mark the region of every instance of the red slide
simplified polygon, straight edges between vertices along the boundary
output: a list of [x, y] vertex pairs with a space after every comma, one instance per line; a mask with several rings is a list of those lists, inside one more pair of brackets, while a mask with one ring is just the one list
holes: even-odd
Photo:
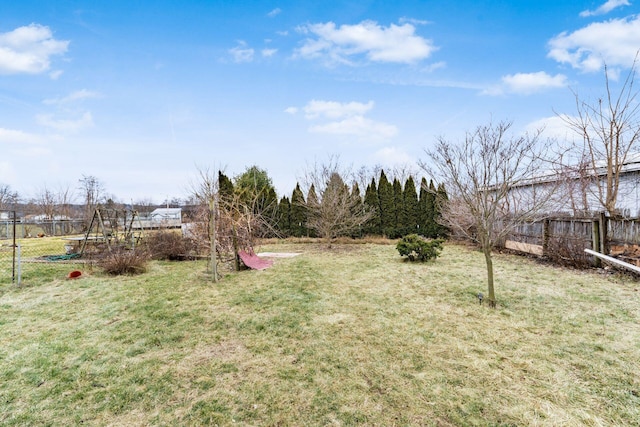
[[256, 270], [262, 270], [272, 266], [273, 262], [274, 261], [262, 259], [252, 252], [248, 253], [244, 251], [239, 251], [238, 254], [245, 265], [250, 268]]

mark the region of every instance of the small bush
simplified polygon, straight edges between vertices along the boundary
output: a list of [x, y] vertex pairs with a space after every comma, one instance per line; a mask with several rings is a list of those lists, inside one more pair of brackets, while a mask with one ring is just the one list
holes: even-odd
[[105, 255], [99, 262], [100, 267], [102, 267], [107, 274], [114, 275], [131, 275], [140, 274], [146, 272], [146, 267], [149, 257], [146, 251], [140, 249], [132, 250], [128, 250], [121, 248], [113, 250]]
[[192, 239], [185, 238], [177, 233], [169, 231], [160, 231], [149, 236], [146, 240], [146, 245], [152, 259], [159, 260], [181, 260], [192, 259], [195, 245]]
[[406, 256], [411, 261], [420, 261], [422, 262], [437, 258], [442, 250], [443, 239], [428, 240], [421, 237], [416, 234], [411, 234], [402, 238], [396, 247], [401, 256]]

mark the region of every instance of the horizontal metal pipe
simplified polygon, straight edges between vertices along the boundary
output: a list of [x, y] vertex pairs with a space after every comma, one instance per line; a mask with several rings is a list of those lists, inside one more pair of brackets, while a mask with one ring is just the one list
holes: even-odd
[[589, 249], [584, 249], [585, 252], [591, 255], [595, 256], [604, 260], [611, 263], [618, 265], [622, 267], [633, 271], [640, 274], [640, 267], [634, 265], [620, 260], [603, 254], [597, 252]]

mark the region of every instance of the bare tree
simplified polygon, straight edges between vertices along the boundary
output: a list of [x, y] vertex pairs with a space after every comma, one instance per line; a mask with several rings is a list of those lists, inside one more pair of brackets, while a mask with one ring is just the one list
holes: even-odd
[[583, 216], [591, 214], [591, 207], [589, 202], [596, 179], [590, 166], [590, 160], [586, 154], [583, 152], [578, 161], [574, 161], [569, 163], [564, 162], [560, 154], [560, 160], [557, 166], [558, 172], [557, 179], [562, 182], [561, 189], [563, 195], [566, 201], [568, 201], [570, 211], [575, 216]]
[[75, 194], [69, 185], [61, 185], [58, 189], [56, 197], [58, 206], [59, 214], [63, 216], [66, 219], [71, 218], [73, 209], [72, 205], [75, 198]]
[[501, 122], [477, 127], [474, 132], [468, 133], [461, 144], [453, 144], [440, 137], [434, 150], [426, 152], [432, 163], [421, 162], [421, 167], [446, 185], [449, 201], [437, 200], [441, 205], [441, 214], [445, 223], [453, 232], [466, 237], [477, 243], [484, 254], [487, 271], [488, 303], [495, 308], [494, 275], [492, 249], [518, 225], [541, 216], [554, 191], [553, 184], [537, 185], [533, 179], [542, 169], [547, 147], [539, 142], [539, 131], [531, 135], [513, 136], [508, 134], [512, 122]]
[[84, 199], [84, 216], [85, 226], [88, 227], [98, 203], [102, 200], [104, 191], [104, 184], [99, 179], [94, 176], [83, 175], [79, 182], [80, 186], [79, 188]]
[[638, 90], [634, 87], [637, 62], [637, 56], [618, 93], [614, 93], [610, 80], [608, 70], [605, 64], [605, 83], [606, 95], [593, 102], [583, 100], [578, 94], [574, 92], [576, 102], [577, 116], [558, 115], [561, 119], [583, 139], [584, 146], [583, 150], [587, 155], [590, 172], [595, 178], [597, 200], [603, 209], [610, 214], [615, 214], [620, 185], [620, 176], [630, 154], [637, 150], [637, 143], [640, 136], [640, 103], [638, 103]]
[[37, 208], [38, 213], [44, 216], [45, 219], [52, 220], [56, 218], [56, 216], [62, 216], [70, 219], [72, 212], [73, 193], [69, 186], [60, 186], [58, 190], [53, 190], [45, 185], [37, 190], [36, 194], [32, 202]]
[[319, 236], [325, 239], [330, 248], [333, 239], [339, 236], [348, 235], [357, 230], [373, 217], [374, 212], [364, 209], [363, 202], [359, 195], [353, 193], [350, 189], [350, 185], [346, 184], [343, 177], [351, 178], [351, 173], [346, 169], [341, 168], [337, 157], [331, 157], [326, 164], [316, 164], [308, 170], [304, 181], [309, 188], [314, 187], [317, 197], [309, 197], [306, 204], [308, 214], [307, 227], [316, 231]]
[[133, 208], [139, 212], [143, 213], [147, 213], [152, 211], [157, 206], [153, 201], [151, 198], [142, 198], [135, 200], [132, 204]]
[[217, 175], [211, 172], [207, 169], [198, 169], [199, 179], [197, 183], [192, 185], [192, 192], [195, 198], [203, 205], [207, 208], [208, 239], [210, 244], [210, 264], [212, 276], [214, 282], [218, 282], [217, 255], [217, 222], [219, 198], [218, 191], [218, 182]]
[[211, 264], [214, 268], [214, 276], [217, 276], [216, 258], [223, 260], [225, 256], [233, 255], [235, 269], [239, 270], [239, 250], [253, 250], [256, 234], [266, 226], [267, 222], [262, 215], [254, 209], [264, 199], [260, 193], [253, 194], [250, 199], [244, 190], [235, 191], [233, 185], [227, 188], [224, 180], [226, 176], [220, 172], [216, 175], [207, 170], [199, 170], [199, 180], [194, 186], [192, 183], [192, 195], [199, 205], [196, 211], [196, 222], [207, 227], [196, 227], [194, 234], [197, 240], [208, 242], [211, 256]]
[[372, 179], [376, 179], [379, 175], [379, 171], [377, 177], [374, 172], [374, 168], [370, 168], [366, 166], [362, 166], [355, 172], [354, 177], [355, 181], [357, 182], [360, 189], [364, 192], [368, 185], [371, 183]]
[[49, 220], [53, 220], [56, 213], [58, 200], [55, 193], [44, 185], [37, 193], [35, 198], [34, 203], [39, 208], [40, 214], [44, 216], [44, 219]]
[[6, 210], [13, 209], [18, 201], [19, 197], [17, 192], [11, 190], [10, 186], [6, 184], [0, 184], [0, 210]]
[[415, 166], [407, 163], [402, 164], [398, 164], [394, 165], [389, 174], [394, 179], [398, 179], [400, 183], [405, 183], [409, 177], [417, 176], [418, 174]]

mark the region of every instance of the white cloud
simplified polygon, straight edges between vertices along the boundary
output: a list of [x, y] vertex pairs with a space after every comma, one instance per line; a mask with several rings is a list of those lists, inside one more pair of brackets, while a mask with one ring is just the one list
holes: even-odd
[[40, 146], [30, 146], [23, 149], [19, 149], [15, 151], [16, 155], [27, 157], [47, 157], [51, 156], [52, 152], [51, 148]]
[[534, 73], [518, 73], [502, 77], [502, 82], [505, 88], [508, 92], [520, 94], [529, 94], [550, 88], [561, 88], [567, 86], [567, 78], [565, 75], [559, 74], [552, 76], [544, 72], [538, 72]]
[[40, 136], [28, 133], [18, 130], [0, 128], [0, 142], [5, 143], [30, 144], [43, 142]]
[[415, 164], [415, 159], [410, 156], [402, 150], [396, 147], [386, 147], [377, 151], [373, 156], [375, 160], [384, 165], [410, 165]]
[[10, 162], [5, 160], [6, 161], [0, 161], [0, 182], [1, 182], [13, 185], [17, 180], [17, 176], [16, 172], [14, 168]]
[[56, 70], [51, 72], [50, 71], [49, 75], [52, 80], [58, 80], [60, 76], [65, 72], [61, 70]]
[[503, 76], [500, 84], [494, 85], [486, 88], [481, 91], [482, 95], [498, 96], [510, 93], [523, 95], [527, 95], [549, 89], [567, 87], [567, 76], [560, 74], [552, 76], [544, 72], [537, 72], [535, 73], [519, 73]]
[[571, 119], [571, 117], [566, 115], [560, 116], [553, 116], [539, 119], [532, 122], [525, 126], [525, 132], [534, 133], [542, 129], [542, 136], [545, 138], [555, 139], [561, 142], [564, 141], [572, 141], [576, 136], [575, 131], [568, 126], [566, 121]]
[[446, 68], [446, 62], [442, 61], [440, 61], [429, 65], [422, 69], [422, 71], [429, 73], [439, 69]]
[[262, 56], [265, 57], [270, 57], [274, 55], [278, 52], [278, 49], [263, 49], [261, 52]]
[[37, 115], [37, 120], [39, 124], [59, 131], [72, 133], [93, 126], [93, 120], [91, 112], [85, 112], [81, 118], [75, 120], [71, 119], [56, 119], [50, 114]]
[[320, 117], [331, 119], [337, 119], [346, 117], [350, 117], [358, 115], [363, 115], [369, 111], [374, 107], [374, 102], [370, 101], [366, 104], [358, 102], [341, 103], [333, 101], [311, 100], [303, 109], [308, 119], [314, 119]]
[[74, 92], [65, 97], [61, 98], [46, 99], [42, 102], [47, 105], [57, 105], [66, 104], [85, 99], [96, 98], [100, 96], [100, 94], [96, 92], [89, 91], [84, 89]]
[[50, 66], [50, 57], [54, 55], [59, 55], [65, 53], [68, 47], [69, 41], [54, 40], [51, 30], [47, 27], [36, 24], [30, 24], [32, 25], [20, 27], [12, 31], [5, 33], [0, 33], [0, 73], [7, 74], [15, 74], [20, 73], [37, 74], [49, 70]]
[[629, 6], [630, 4], [628, 0], [608, 0], [603, 4], [593, 11], [589, 10], [582, 11], [579, 15], [582, 17], [586, 17], [606, 14], [619, 7], [625, 6]]
[[[391, 138], [396, 135], [398, 131], [396, 126], [381, 122], [380, 123], [364, 116], [374, 107], [374, 102], [370, 101], [367, 103], [353, 102], [343, 103], [332, 101], [312, 100], [306, 106], [302, 108], [305, 114], [305, 118], [309, 120], [320, 120], [325, 122], [310, 127], [309, 131], [315, 133], [323, 133], [335, 135], [357, 136], [362, 139], [370, 139], [375, 140]], [[292, 114], [297, 113], [298, 109], [294, 107], [289, 107], [286, 111]]]
[[254, 49], [247, 47], [247, 43], [243, 41], [239, 41], [237, 46], [229, 50], [229, 52], [233, 58], [234, 62], [239, 63], [252, 62], [254, 57], [255, 52]]
[[279, 8], [276, 8], [272, 10], [266, 15], [271, 18], [272, 18], [280, 14], [283, 11]]
[[297, 114], [297, 113], [299, 109], [296, 107], [289, 107], [284, 110], [286, 113], [294, 115]]
[[364, 139], [368, 138], [375, 139], [386, 139], [395, 136], [398, 132], [396, 126], [381, 122], [377, 122], [363, 116], [353, 116], [340, 121], [335, 121], [320, 125], [310, 126], [309, 131], [316, 133], [324, 133], [338, 135], [345, 135], [356, 136]]
[[587, 72], [599, 71], [605, 63], [610, 66], [615, 66], [629, 67], [632, 63], [640, 45], [640, 15], [621, 19], [613, 19], [608, 21], [593, 23], [571, 33], [563, 32], [549, 41], [549, 57], [561, 63], [567, 63], [577, 69]]
[[432, 23], [429, 21], [425, 20], [421, 20], [413, 18], [412, 18], [403, 17], [399, 19], [399, 23], [403, 24], [404, 23], [408, 23], [416, 25], [426, 25]]
[[400, 25], [392, 24], [388, 27], [384, 27], [373, 21], [364, 21], [355, 25], [342, 25], [338, 27], [332, 22], [306, 25], [297, 29], [304, 34], [310, 34], [315, 37], [306, 39], [301, 47], [295, 51], [297, 56], [307, 59], [322, 59], [331, 64], [338, 63], [351, 64], [351, 58], [363, 54], [369, 61], [378, 62], [405, 63], [415, 63], [428, 57], [437, 49], [430, 40], [421, 37], [415, 34], [415, 26], [409, 23]]

